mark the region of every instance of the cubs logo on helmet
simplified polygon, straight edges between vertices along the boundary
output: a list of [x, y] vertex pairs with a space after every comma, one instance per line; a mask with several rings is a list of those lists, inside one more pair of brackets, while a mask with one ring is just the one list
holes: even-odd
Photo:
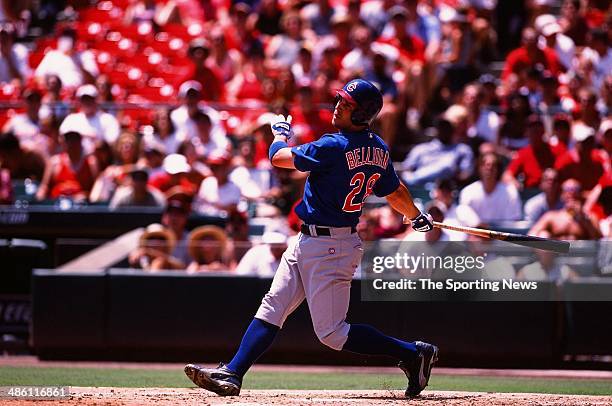
[[356, 125], [370, 125], [382, 108], [383, 104], [383, 100], [382, 95], [376, 86], [367, 80], [361, 79], [355, 79], [348, 82], [342, 89], [337, 92], [339, 96], [356, 105], [351, 115], [352, 122]]

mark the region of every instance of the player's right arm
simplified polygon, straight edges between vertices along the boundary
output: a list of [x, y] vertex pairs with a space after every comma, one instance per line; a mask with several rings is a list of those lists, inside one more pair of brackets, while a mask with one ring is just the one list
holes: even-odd
[[406, 186], [400, 183], [396, 190], [385, 197], [392, 208], [404, 215], [404, 220], [409, 219], [410, 222], [414, 230], [423, 232], [430, 231], [433, 227], [433, 221], [430, 215], [422, 213], [420, 211], [415, 205], [411, 195]]
[[416, 217], [420, 214], [420, 210], [416, 207], [414, 203], [411, 195], [406, 186], [400, 183], [396, 190], [390, 194], [386, 196], [387, 201], [391, 207], [409, 219], [412, 219]]
[[294, 163], [293, 155], [290, 147], [283, 147], [274, 154], [271, 161], [272, 165], [279, 168], [296, 169]]

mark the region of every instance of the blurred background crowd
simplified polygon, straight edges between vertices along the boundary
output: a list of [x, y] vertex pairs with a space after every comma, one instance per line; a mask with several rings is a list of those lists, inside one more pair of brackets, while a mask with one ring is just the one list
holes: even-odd
[[[378, 85], [386, 102], [373, 127], [388, 144], [397, 169], [420, 205], [438, 220], [517, 231], [570, 240], [610, 239], [612, 223], [612, 112], [612, 8], [608, 0], [356, 0], [321, 1], [139, 0], [0, 0], [0, 203], [5, 204], [45, 204], [72, 211], [83, 205], [109, 206], [109, 210], [130, 210], [147, 205], [164, 211], [160, 223], [147, 227], [139, 248], [129, 255], [129, 265], [146, 269], [230, 270], [271, 274], [289, 238], [300, 225], [293, 209], [300, 198], [306, 174], [272, 168], [266, 156], [272, 137], [269, 127], [271, 113], [293, 115], [294, 145], [312, 141], [331, 131], [331, 111], [336, 90], [353, 77], [363, 77]], [[387, 238], [455, 240], [466, 236], [436, 230], [422, 237], [408, 229], [399, 215], [371, 197], [357, 229], [364, 240]], [[186, 230], [188, 216], [212, 216], [227, 219], [225, 229], [208, 225]], [[266, 225], [263, 235], [255, 237], [248, 231], [253, 223]]]

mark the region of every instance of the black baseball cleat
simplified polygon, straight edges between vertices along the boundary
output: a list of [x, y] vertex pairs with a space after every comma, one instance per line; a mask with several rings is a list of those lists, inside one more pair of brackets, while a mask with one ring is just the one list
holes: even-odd
[[406, 397], [417, 397], [427, 385], [430, 377], [432, 367], [438, 359], [438, 347], [421, 341], [416, 341], [415, 344], [417, 348], [418, 355], [415, 359], [409, 362], [405, 361], [400, 361], [398, 365], [400, 369], [404, 372], [408, 379], [408, 386], [405, 392]]
[[242, 378], [228, 368], [221, 362], [217, 368], [204, 368], [200, 366], [192, 364], [187, 364], [184, 369], [185, 374], [198, 386], [202, 388], [213, 392], [221, 396], [238, 396], [241, 390]]

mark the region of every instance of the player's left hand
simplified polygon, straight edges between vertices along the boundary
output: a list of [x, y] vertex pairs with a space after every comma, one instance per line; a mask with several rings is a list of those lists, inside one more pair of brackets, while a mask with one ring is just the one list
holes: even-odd
[[274, 137], [280, 136], [284, 137], [288, 140], [290, 139], [292, 134], [291, 127], [292, 116], [288, 115], [286, 118], [283, 114], [278, 114], [271, 122], [271, 127]]
[[412, 227], [415, 231], [422, 232], [427, 232], [432, 230], [434, 226], [433, 224], [433, 220], [432, 216], [428, 213], [420, 213], [418, 216], [410, 220]]

